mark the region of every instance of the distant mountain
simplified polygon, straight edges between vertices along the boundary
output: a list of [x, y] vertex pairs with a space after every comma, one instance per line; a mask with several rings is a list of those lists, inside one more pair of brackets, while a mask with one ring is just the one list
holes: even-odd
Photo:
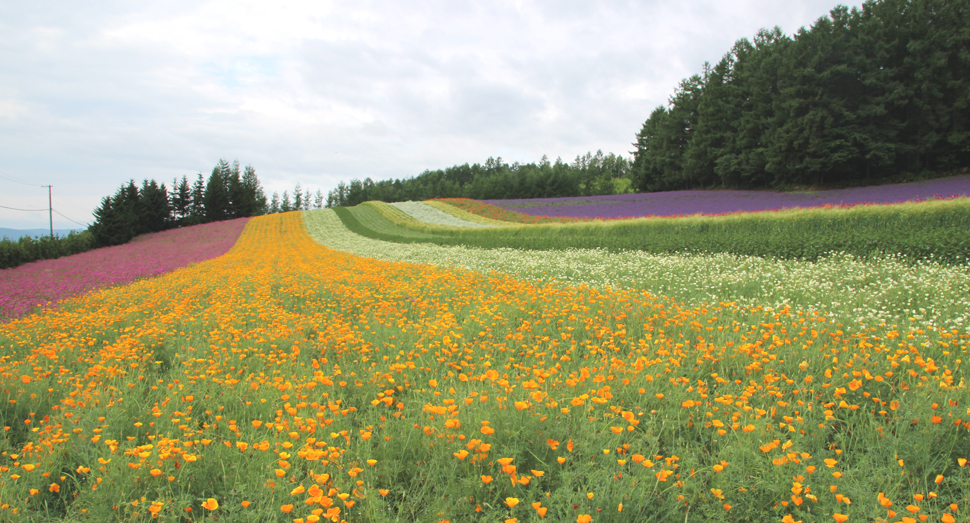
[[[26, 229], [22, 230], [18, 229], [0, 228], [0, 239], [7, 239], [15, 241], [24, 236], [30, 236], [34, 237], [50, 235], [50, 229]], [[53, 233], [57, 236], [67, 236], [71, 231], [80, 232], [84, 229], [54, 229]]]

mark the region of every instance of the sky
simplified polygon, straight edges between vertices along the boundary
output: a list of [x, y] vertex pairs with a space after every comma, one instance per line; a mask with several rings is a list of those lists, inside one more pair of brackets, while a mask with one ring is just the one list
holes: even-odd
[[55, 228], [82, 228], [94, 220], [90, 212], [127, 180], [153, 179], [170, 184], [173, 177], [207, 175], [221, 158], [254, 166], [267, 195], [301, 186], [326, 193], [340, 181], [413, 177], [426, 170], [500, 157], [507, 162], [537, 162], [543, 154], [569, 162], [590, 150], [629, 154], [635, 136], [653, 108], [666, 103], [680, 80], [701, 72], [705, 62], [717, 62], [739, 38], [752, 38], [759, 29], [779, 26], [787, 35], [809, 26], [836, 6], [834, 0], [529, 1], [525, 0], [442, 1], [140, 1], [0, 0], [0, 227], [25, 229], [48, 226], [48, 188], [51, 184]]

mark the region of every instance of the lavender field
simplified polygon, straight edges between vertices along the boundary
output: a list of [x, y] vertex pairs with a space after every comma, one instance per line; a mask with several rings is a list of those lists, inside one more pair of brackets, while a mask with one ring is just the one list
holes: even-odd
[[848, 206], [868, 204], [886, 204], [970, 195], [970, 176], [965, 175], [940, 179], [902, 184], [805, 192], [785, 192], [750, 190], [698, 190], [567, 198], [483, 200], [502, 208], [536, 216], [590, 218], [614, 218], [660, 216], [680, 216], [697, 214], [716, 215], [743, 212], [771, 211], [792, 208], [807, 208], [829, 206]]
[[139, 236], [127, 244], [105, 248], [56, 259], [39, 261], [0, 271], [0, 321], [21, 316], [69, 297], [78, 296], [99, 288], [129, 283], [138, 279], [160, 275], [191, 264], [207, 260], [224, 254], [234, 245], [249, 218], [232, 220], [188, 227]]

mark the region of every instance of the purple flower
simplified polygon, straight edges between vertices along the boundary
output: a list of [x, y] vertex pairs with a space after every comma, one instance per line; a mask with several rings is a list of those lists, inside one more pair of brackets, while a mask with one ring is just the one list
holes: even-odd
[[586, 197], [483, 201], [506, 209], [539, 216], [593, 218], [616, 218], [658, 216], [678, 216], [698, 214], [718, 215], [740, 212], [752, 212], [814, 207], [896, 203], [907, 201], [970, 196], [970, 175], [903, 184], [804, 192], [787, 192], [740, 190], [696, 190]]
[[139, 236], [127, 244], [104, 248], [51, 260], [43, 260], [0, 271], [0, 318], [15, 318], [29, 313], [39, 306], [46, 307], [66, 298], [81, 295], [102, 287], [126, 284], [138, 279], [160, 275], [190, 264], [207, 260], [224, 254], [233, 246], [249, 218], [231, 220], [199, 225]]

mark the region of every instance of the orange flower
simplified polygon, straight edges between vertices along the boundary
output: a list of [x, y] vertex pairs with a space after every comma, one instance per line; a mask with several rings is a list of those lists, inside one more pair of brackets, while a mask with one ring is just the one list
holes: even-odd
[[588, 514], [581, 514], [577, 516], [577, 523], [590, 523], [592, 520], [592, 516]]
[[205, 502], [201, 503], [203, 508], [210, 511], [214, 511], [218, 509], [219, 505], [216, 499], [212, 498], [208, 498]]
[[838, 513], [834, 513], [832, 516], [835, 521], [839, 523], [843, 523], [849, 519], [850, 518], [846, 515]]
[[291, 512], [294, 507], [292, 504], [285, 504], [281, 506], [281, 511], [285, 513], [287, 513]]
[[519, 503], [519, 499], [511, 497], [507, 497], [505, 500], [505, 504], [509, 507], [511, 508], [515, 506]]

